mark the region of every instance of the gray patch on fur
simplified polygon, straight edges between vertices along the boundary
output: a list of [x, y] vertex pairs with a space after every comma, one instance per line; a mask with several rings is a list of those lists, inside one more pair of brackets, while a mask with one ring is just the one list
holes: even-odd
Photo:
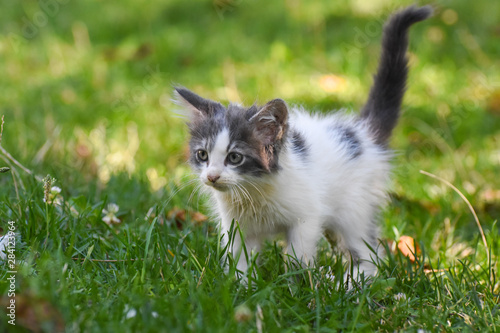
[[285, 102], [280, 99], [271, 100], [262, 107], [254, 106], [246, 108], [231, 103], [227, 109], [222, 104], [203, 98], [184, 88], [175, 88], [182, 103], [186, 103], [191, 112], [191, 118], [188, 124], [191, 136], [190, 145], [190, 163], [195, 170], [201, 170], [202, 164], [196, 157], [196, 153], [200, 148], [211, 152], [218, 134], [224, 129], [229, 130], [230, 144], [234, 147], [238, 146], [240, 151], [245, 157], [244, 162], [237, 168], [243, 173], [249, 173], [254, 175], [267, 174], [280, 170], [279, 161], [279, 155], [285, 144], [288, 130], [288, 110]]
[[309, 147], [308, 147], [304, 137], [299, 131], [292, 129], [291, 132], [291, 136], [290, 140], [291, 144], [291, 149], [305, 160], [308, 157], [309, 153]]
[[350, 128], [346, 127], [338, 126], [334, 126], [330, 129], [334, 132], [335, 136], [339, 138], [341, 144], [345, 146], [351, 158], [351, 159], [355, 159], [362, 154], [362, 148], [361, 143], [354, 130]]
[[242, 173], [250, 174], [257, 176], [268, 173], [262, 161], [262, 144], [255, 135], [255, 127], [249, 120], [253, 114], [257, 113], [257, 109], [254, 105], [248, 109], [246, 109], [237, 105], [231, 104], [229, 107], [224, 119], [226, 125], [229, 131], [230, 141], [230, 146], [238, 149], [245, 157], [244, 163], [238, 166], [237, 170]]
[[223, 129], [223, 124], [219, 116], [214, 118], [209, 118], [202, 122], [194, 122], [189, 124], [189, 126], [191, 137], [189, 145], [190, 147], [190, 157], [189, 161], [193, 168], [200, 169], [201, 164], [196, 157], [196, 153], [198, 149], [204, 149], [208, 151], [211, 151], [215, 143], [216, 138]]

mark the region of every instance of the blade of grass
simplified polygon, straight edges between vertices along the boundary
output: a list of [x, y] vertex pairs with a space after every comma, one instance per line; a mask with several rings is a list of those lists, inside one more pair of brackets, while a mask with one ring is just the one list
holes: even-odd
[[[150, 242], [153, 229], [157, 220], [157, 218], [156, 218], [152, 221], [151, 225], [148, 230], [146, 237], [146, 243], [145, 250], [144, 259], [147, 259], [149, 247]], [[144, 281], [146, 270], [147, 260], [143, 260], [143, 265], [141, 273], [141, 283], [144, 283]]]
[[[488, 262], [490, 261], [490, 256], [489, 249], [485, 235], [482, 227], [478, 217], [473, 207], [470, 202], [461, 191], [452, 184], [446, 180], [440, 177], [426, 171], [420, 169], [420, 173], [421, 173], [434, 179], [438, 180], [444, 184], [451, 188], [464, 200], [475, 219], [477, 225], [482, 238], [486, 253]], [[491, 266], [490, 264], [489, 278], [491, 281]]]

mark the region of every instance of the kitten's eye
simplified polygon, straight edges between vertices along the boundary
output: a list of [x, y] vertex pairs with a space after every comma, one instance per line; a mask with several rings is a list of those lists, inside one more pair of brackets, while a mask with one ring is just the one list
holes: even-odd
[[208, 155], [207, 151], [203, 150], [198, 150], [196, 154], [197, 157], [199, 161], [204, 162], [208, 161]]
[[230, 164], [236, 165], [241, 163], [243, 159], [243, 155], [242, 155], [238, 153], [230, 153], [228, 156], [228, 160]]

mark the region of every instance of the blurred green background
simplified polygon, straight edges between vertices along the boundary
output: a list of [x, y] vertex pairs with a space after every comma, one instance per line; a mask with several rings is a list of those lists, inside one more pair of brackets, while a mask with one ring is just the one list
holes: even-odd
[[[423, 248], [418, 263], [412, 263], [403, 256], [389, 253], [386, 266], [380, 270], [382, 287], [363, 285], [356, 290], [343, 290], [320, 270], [310, 270], [306, 283], [299, 283], [293, 272], [287, 272], [277, 244], [265, 247], [258, 279], [248, 290], [220, 267], [221, 250], [212, 224], [177, 219], [176, 213], [208, 212], [203, 199], [198, 197], [186, 162], [187, 129], [171, 101], [173, 85], [183, 85], [210, 99], [253, 104], [279, 97], [319, 113], [343, 108], [356, 113], [365, 101], [379, 57], [381, 26], [390, 13], [415, 1], [373, 0], [304, 1], [224, 0], [75, 1], [71, 0], [0, 0], [0, 114], [5, 120], [0, 150], [0, 167], [9, 166], [12, 171], [0, 174], [0, 234], [6, 233], [6, 221], [15, 223], [19, 237], [16, 249], [18, 305], [41, 312], [19, 312], [18, 325], [51, 333], [64, 326], [67, 331], [209, 331], [258, 331], [263, 324], [267, 331], [307, 332], [311, 329], [384, 331], [425, 329], [430, 331], [491, 330], [498, 326], [498, 272], [500, 197], [500, 0], [442, 0], [433, 2], [436, 16], [412, 27], [410, 42], [410, 76], [401, 119], [390, 144], [395, 150], [391, 202], [381, 216], [382, 238], [397, 241], [401, 235], [411, 235]], [[466, 203], [450, 187], [418, 172], [423, 169], [451, 182], [470, 200], [485, 231], [489, 252], [484, 248], [476, 223]], [[52, 203], [44, 201], [43, 184], [14, 164], [14, 158], [40, 178], [50, 173], [62, 191]], [[332, 268], [336, 279], [343, 276], [341, 260], [321, 245], [317, 263]], [[119, 223], [108, 227], [102, 214], [107, 203], [117, 203]], [[1, 266], [0, 290], [7, 291], [7, 271]], [[240, 317], [241, 309], [253, 316], [251, 320]], [[0, 328], [7, 327], [1, 315]]]
[[[96, 202], [105, 195], [131, 213], [131, 219], [143, 215], [155, 200], [172, 199], [172, 189], [182, 185], [189, 173], [186, 163], [187, 131], [182, 120], [173, 114], [172, 87], [179, 83], [208, 98], [250, 104], [279, 97], [291, 104], [301, 104], [312, 110], [323, 112], [339, 108], [357, 111], [365, 100], [378, 59], [382, 23], [391, 12], [414, 1], [299, 1], [228, 0], [106, 1], [4, 1], [0, 17], [0, 114], [5, 116], [2, 146], [35, 174], [50, 174], [57, 178], [64, 195], [85, 195]], [[424, 237], [427, 231], [438, 228], [446, 214], [436, 216], [444, 206], [463, 209], [463, 202], [445, 186], [419, 173], [420, 168], [435, 173], [459, 187], [471, 200], [488, 228], [500, 213], [500, 2], [493, 0], [465, 1], [435, 1], [436, 16], [411, 28], [411, 70], [403, 117], [392, 141], [396, 154], [392, 191], [395, 202], [385, 219], [384, 229], [387, 234], [395, 225], [404, 230], [407, 224]], [[476, 226], [464, 208], [457, 217], [465, 227], [462, 236], [467, 237]], [[8, 196], [14, 193], [12, 177], [0, 177], [1, 192]], [[185, 195], [173, 200], [178, 205], [188, 205]]]

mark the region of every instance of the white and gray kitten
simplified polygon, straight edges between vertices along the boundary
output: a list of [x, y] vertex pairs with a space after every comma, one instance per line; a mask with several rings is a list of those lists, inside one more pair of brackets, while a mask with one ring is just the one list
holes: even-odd
[[[243, 107], [231, 103], [227, 108], [220, 103], [205, 99], [184, 88], [175, 88], [177, 100], [189, 113], [190, 145], [190, 165], [211, 193], [220, 221], [220, 229], [224, 241], [235, 258], [239, 257], [237, 268], [244, 273], [248, 270], [247, 256], [241, 253], [243, 241], [248, 252], [259, 250], [264, 240], [279, 233], [285, 233], [287, 241], [287, 252], [307, 265], [314, 261], [318, 242], [323, 234], [336, 239], [343, 250], [349, 253], [356, 265], [356, 274], [372, 275], [376, 273], [375, 260], [377, 256], [378, 241], [377, 214], [387, 198], [386, 189], [389, 177], [391, 153], [387, 146], [388, 140], [397, 122], [405, 89], [408, 67], [406, 53], [408, 45], [408, 31], [411, 25], [427, 18], [432, 14], [432, 8], [411, 6], [393, 15], [384, 26], [380, 64], [366, 104], [357, 117], [339, 112], [326, 115], [311, 114], [300, 108], [289, 108], [283, 99], [275, 99], [262, 106]], [[227, 236], [234, 219], [239, 225], [243, 238], [235, 237], [231, 243]]]

